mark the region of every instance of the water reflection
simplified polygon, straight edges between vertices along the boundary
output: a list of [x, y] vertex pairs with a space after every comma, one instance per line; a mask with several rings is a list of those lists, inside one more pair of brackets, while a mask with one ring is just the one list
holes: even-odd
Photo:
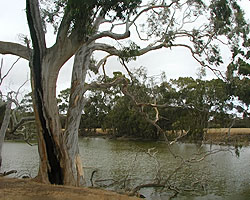
[[2, 171], [14, 170], [18, 170], [18, 174], [16, 174], [17, 177], [21, 177], [25, 175], [29, 175], [33, 177], [37, 174], [38, 170], [38, 161], [39, 163], [38, 155], [37, 146], [30, 146], [25, 143], [24, 143], [5, 142], [3, 146], [3, 156]]
[[[98, 170], [93, 179], [98, 182], [95, 184], [105, 185], [109, 185], [108, 189], [113, 189], [132, 188], [140, 184], [144, 184], [150, 182], [156, 177], [166, 179], [177, 167], [183, 161], [180, 159], [175, 159], [163, 142], [120, 141], [95, 138], [82, 138], [80, 141], [80, 151], [83, 161], [85, 175], [87, 184], [91, 186], [90, 178], [93, 171]], [[187, 164], [174, 175], [168, 183], [187, 189], [195, 187], [196, 191], [183, 192], [177, 196], [177, 199], [235, 199], [235, 194], [240, 199], [244, 199], [250, 196], [250, 162], [249, 157], [250, 151], [250, 147], [245, 147], [240, 150], [240, 157], [235, 156], [234, 152], [228, 152], [224, 151], [208, 157], [202, 162], [194, 164]], [[8, 143], [4, 144], [3, 155], [3, 170], [9, 170], [13, 169], [22, 170], [29, 170], [33, 177], [37, 173], [38, 155], [35, 147], [31, 147], [22, 143]], [[194, 153], [207, 151], [217, 149], [224, 149], [228, 147], [204, 145], [184, 144], [175, 144], [172, 149], [174, 153], [180, 155], [186, 159], [190, 159]], [[166, 199], [174, 193], [167, 190], [147, 188], [139, 191], [149, 199]], [[153, 150], [154, 156], [147, 153], [149, 148]]]

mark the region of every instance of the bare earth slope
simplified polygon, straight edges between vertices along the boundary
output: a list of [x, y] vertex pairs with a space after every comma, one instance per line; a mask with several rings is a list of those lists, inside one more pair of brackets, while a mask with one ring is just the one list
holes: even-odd
[[82, 188], [63, 186], [48, 185], [39, 183], [29, 180], [20, 179], [4, 178], [0, 178], [0, 199], [3, 200], [60, 200], [117, 200], [139, 200], [139, 198], [123, 195], [108, 191], [100, 190], [101, 189]]

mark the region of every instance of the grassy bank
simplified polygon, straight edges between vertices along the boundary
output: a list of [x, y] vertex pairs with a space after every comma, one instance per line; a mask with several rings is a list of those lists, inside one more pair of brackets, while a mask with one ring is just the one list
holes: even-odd
[[43, 199], [52, 200], [67, 200], [71, 199], [78, 200], [132, 200], [139, 200], [139, 198], [127, 196], [127, 195], [118, 194], [114, 192], [98, 189], [78, 187], [61, 186], [55, 185], [50, 185], [38, 183], [31, 180], [23, 179], [4, 178], [0, 178], [0, 199], [7, 200], [45, 200]]

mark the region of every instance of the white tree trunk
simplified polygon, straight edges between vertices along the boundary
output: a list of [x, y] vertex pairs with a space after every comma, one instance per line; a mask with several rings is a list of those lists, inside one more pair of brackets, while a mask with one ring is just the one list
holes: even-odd
[[55, 184], [76, 185], [76, 181], [73, 174], [73, 170], [71, 166], [71, 159], [75, 159], [70, 157], [63, 135], [62, 130], [57, 103], [56, 96], [56, 83], [58, 75], [57, 67], [58, 63], [53, 58], [52, 60], [53, 54], [51, 53], [46, 55], [42, 61], [42, 66], [33, 66], [32, 71], [36, 70], [40, 68], [40, 72], [39, 70], [32, 74], [33, 84], [33, 91], [35, 99], [34, 102], [34, 109], [38, 130], [38, 141], [40, 160], [39, 176], [43, 182], [49, 182]]
[[74, 171], [75, 178], [77, 179], [77, 185], [83, 184], [83, 175], [82, 162], [79, 154], [78, 137], [78, 133], [80, 122], [82, 112], [85, 102], [85, 100], [83, 96], [84, 92], [84, 87], [86, 76], [87, 71], [89, 68], [92, 51], [88, 46], [83, 46], [75, 55], [74, 63], [72, 75], [71, 87], [71, 91], [67, 116], [64, 137], [67, 147], [69, 153], [69, 157], [71, 162], [71, 166]]
[[6, 132], [9, 124], [11, 113], [11, 107], [12, 101], [10, 100], [8, 100], [6, 104], [5, 114], [4, 117], [0, 131], [0, 168], [1, 170], [2, 160], [2, 149], [3, 145]]

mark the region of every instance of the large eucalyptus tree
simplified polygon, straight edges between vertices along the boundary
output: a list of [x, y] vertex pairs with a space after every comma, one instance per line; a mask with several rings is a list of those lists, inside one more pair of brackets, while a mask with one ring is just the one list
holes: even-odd
[[[217, 0], [213, 1], [191, 0], [151, 0], [147, 1], [135, 0], [75, 0], [49, 1], [51, 6], [47, 6], [48, 2], [40, 0], [26, 0], [26, 8], [28, 24], [32, 43], [25, 46], [16, 43], [0, 41], [0, 53], [16, 55], [29, 60], [32, 77], [32, 87], [34, 99], [34, 110], [37, 123], [40, 161], [40, 167], [38, 176], [42, 182], [58, 184], [76, 185], [83, 175], [78, 148], [78, 128], [84, 101], [83, 94], [89, 88], [99, 84], [85, 85], [86, 70], [93, 69], [97, 70], [104, 65], [110, 56], [119, 56], [123, 65], [131, 59], [151, 51], [163, 48], [183, 47], [190, 51], [193, 58], [204, 67], [212, 68], [222, 64], [219, 42], [225, 44], [233, 51], [239, 47], [243, 41], [249, 48], [248, 33], [248, 26], [244, 20], [242, 11], [235, 0]], [[62, 132], [56, 98], [56, 83], [60, 69], [67, 60], [75, 54], [73, 70], [72, 75], [71, 92], [65, 130]], [[53, 46], [49, 48], [46, 45], [45, 28], [46, 22], [53, 23], [56, 33], [56, 40]], [[106, 37], [118, 42], [130, 38], [140, 40], [140, 46], [134, 42], [129, 42], [130, 46], [113, 45], [100, 39]], [[90, 60], [94, 51], [103, 51], [108, 54], [96, 64]]]

